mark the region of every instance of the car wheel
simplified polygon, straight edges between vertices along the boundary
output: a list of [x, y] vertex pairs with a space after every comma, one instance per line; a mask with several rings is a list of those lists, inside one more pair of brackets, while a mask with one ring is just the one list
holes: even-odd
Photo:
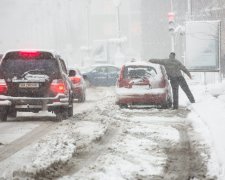
[[8, 107], [0, 107], [0, 121], [7, 121], [8, 111]]
[[81, 97], [78, 98], [78, 102], [81, 103], [81, 102], [85, 102], [86, 98], [86, 94], [83, 92]]
[[8, 116], [11, 117], [16, 118], [17, 116], [17, 110], [14, 108], [10, 108], [8, 112]]
[[68, 118], [68, 108], [62, 107], [59, 109], [55, 110], [56, 119], [57, 121], [61, 121], [64, 120]]
[[73, 101], [70, 106], [69, 108], [68, 106], [68, 117], [73, 117]]
[[121, 109], [128, 108], [128, 105], [126, 104], [119, 104], [119, 106]]
[[163, 104], [162, 107], [163, 109], [167, 109], [172, 107], [172, 101], [171, 97], [168, 97], [167, 101], [165, 101], [167, 102]]
[[82, 96], [78, 98], [78, 102], [80, 103], [83, 102], [83, 96]]

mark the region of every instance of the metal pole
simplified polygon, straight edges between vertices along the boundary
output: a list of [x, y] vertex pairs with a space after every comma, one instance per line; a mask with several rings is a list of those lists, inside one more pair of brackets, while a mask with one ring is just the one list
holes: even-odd
[[175, 52], [175, 36], [173, 32], [171, 35], [171, 52]]
[[173, 12], [173, 0], [170, 0], [170, 2], [171, 12]]
[[88, 53], [88, 59], [90, 59], [90, 0], [88, 0], [87, 9], [87, 38], [89, 39], [87, 39]]
[[116, 10], [117, 8], [117, 35], [119, 39], [120, 37], [120, 13], [119, 6], [117, 6]]
[[[175, 50], [175, 35], [173, 31], [171, 34], [171, 52], [174, 52]], [[170, 0], [170, 4], [171, 12], [173, 12], [173, 0]]]
[[187, 19], [190, 20], [192, 19], [192, 0], [188, 0], [188, 10]]

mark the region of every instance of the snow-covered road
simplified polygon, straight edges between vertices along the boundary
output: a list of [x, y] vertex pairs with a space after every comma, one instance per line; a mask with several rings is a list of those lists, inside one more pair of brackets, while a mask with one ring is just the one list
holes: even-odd
[[122, 111], [114, 109], [117, 113], [113, 116], [110, 130], [108, 135], [103, 136], [101, 140], [95, 142], [86, 149], [75, 155], [70, 161], [70, 166], [64, 168], [67, 175], [60, 179], [144, 179], [188, 179], [191, 177], [202, 179], [207, 176], [207, 165], [205, 157], [207, 156], [207, 152], [201, 152], [202, 149], [207, 149], [204, 144], [196, 143], [197, 137], [193, 132], [193, 130], [186, 117], [189, 111], [183, 110], [177, 112], [169, 110], [161, 110], [151, 109], [141, 110], [135, 109]]
[[[201, 132], [197, 132], [192, 126], [192, 122], [196, 117], [191, 116], [192, 112], [183, 106], [178, 110], [165, 110], [153, 108], [145, 108], [121, 109], [115, 105], [115, 101], [114, 88], [92, 88], [88, 90], [87, 102], [80, 104], [75, 104], [75, 113], [74, 117], [59, 123], [55, 123], [51, 121], [47, 121], [51, 126], [48, 133], [41, 135], [33, 143], [29, 143], [0, 161], [0, 177], [3, 179], [10, 179], [14, 178], [23, 179], [94, 179], [98, 180], [113, 179], [169, 179], [217, 179], [212, 174], [208, 173], [208, 163], [210, 159], [210, 147], [201, 136]], [[19, 138], [24, 137], [38, 127], [34, 127], [43, 124], [43, 119], [41, 118], [35, 122], [27, 121], [34, 126], [25, 128], [30, 130], [21, 132]], [[15, 128], [18, 122], [14, 119]], [[13, 135], [11, 142], [16, 141]], [[0, 123], [0, 128], [6, 124]]]

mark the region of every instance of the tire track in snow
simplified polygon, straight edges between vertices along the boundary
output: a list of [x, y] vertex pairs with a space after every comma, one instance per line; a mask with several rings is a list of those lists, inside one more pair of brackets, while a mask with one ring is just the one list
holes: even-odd
[[36, 141], [49, 132], [51, 128], [53, 128], [56, 124], [57, 123], [49, 122], [43, 122], [45, 123], [40, 123], [40, 126], [36, 127], [35, 129], [21, 137], [12, 142], [7, 145], [6, 145], [0, 149], [0, 161], [2, 161], [11, 156], [25, 147]]
[[62, 174], [62, 176], [69, 176], [74, 174], [83, 168], [86, 167], [92, 163], [96, 161], [96, 159], [107, 151], [108, 147], [111, 143], [120, 130], [118, 129], [117, 129], [112, 128], [108, 129], [106, 134], [98, 141], [93, 143], [89, 146], [90, 150], [91, 151], [87, 151], [83, 150], [74, 155], [74, 156], [69, 162], [67, 166]]

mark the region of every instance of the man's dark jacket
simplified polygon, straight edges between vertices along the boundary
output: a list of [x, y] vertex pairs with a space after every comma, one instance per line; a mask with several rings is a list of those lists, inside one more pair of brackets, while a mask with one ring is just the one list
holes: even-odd
[[165, 68], [168, 76], [170, 78], [174, 77], [178, 77], [182, 76], [181, 70], [182, 71], [185, 73], [191, 78], [191, 74], [190, 73], [187, 69], [181, 62], [176, 59], [150, 59], [149, 62], [164, 65]]

